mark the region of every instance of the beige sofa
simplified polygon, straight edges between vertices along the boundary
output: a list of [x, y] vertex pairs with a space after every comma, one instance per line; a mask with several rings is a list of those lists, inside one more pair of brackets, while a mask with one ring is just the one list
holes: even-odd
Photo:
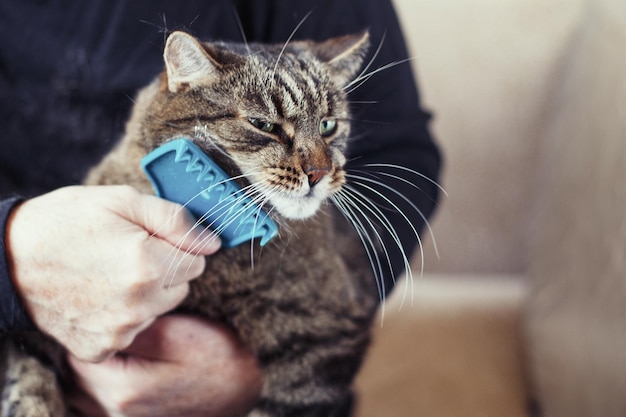
[[359, 417], [452, 416], [530, 416], [528, 398], [537, 398], [546, 417], [626, 417], [626, 193], [626, 2], [619, 0], [395, 0], [407, 36], [425, 106], [435, 112], [433, 128], [447, 159], [442, 184], [450, 195], [442, 201], [432, 226], [440, 256], [436, 257], [432, 239], [427, 237], [424, 261], [427, 272], [407, 292], [401, 284], [389, 302], [368, 361], [357, 382], [362, 394]]

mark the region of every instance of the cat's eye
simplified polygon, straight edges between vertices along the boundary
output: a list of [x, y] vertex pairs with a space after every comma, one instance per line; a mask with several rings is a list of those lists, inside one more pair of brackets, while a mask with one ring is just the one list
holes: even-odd
[[276, 132], [278, 125], [273, 123], [268, 122], [260, 119], [254, 118], [248, 118], [249, 123], [253, 125], [256, 128], [266, 133], [272, 133]]
[[320, 134], [324, 137], [326, 137], [330, 136], [335, 133], [335, 132], [337, 128], [337, 121], [334, 119], [325, 119], [320, 122], [319, 129]]

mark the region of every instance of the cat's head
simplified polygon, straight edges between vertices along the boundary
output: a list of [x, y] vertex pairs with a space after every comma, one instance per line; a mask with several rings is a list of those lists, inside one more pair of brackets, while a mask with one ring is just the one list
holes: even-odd
[[363, 33], [335, 38], [322, 42], [299, 41], [281, 45], [202, 43], [186, 33], [176, 32], [169, 36], [164, 53], [166, 70], [162, 79], [160, 98], [151, 111], [162, 123], [160, 136], [189, 135], [232, 175], [242, 174], [253, 187], [254, 198], [287, 218], [300, 219], [313, 215], [325, 200], [340, 189], [345, 181], [345, 149], [350, 130], [350, 116], [344, 87], [351, 82], [359, 70], [369, 45], [368, 34]]

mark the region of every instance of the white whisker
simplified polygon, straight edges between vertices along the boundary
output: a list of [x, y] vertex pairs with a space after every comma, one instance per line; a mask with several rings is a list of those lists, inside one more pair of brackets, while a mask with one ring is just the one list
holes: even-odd
[[[349, 185], [345, 185], [344, 189], [349, 191], [353, 197], [350, 201], [359, 202], [363, 208], [369, 212], [390, 235], [399, 249], [402, 256], [405, 271], [407, 275], [406, 285], [410, 282], [413, 287], [413, 279], [410, 261], [405, 252], [400, 238], [392, 224], [377, 205], [372, 202], [362, 193]], [[422, 245], [421, 240], [414, 227], [410, 223], [407, 217], [405, 219], [413, 229], [421, 252], [422, 252]], [[390, 263], [390, 258], [384, 243], [381, 244]], [[395, 283], [395, 273], [390, 266], [390, 273]], [[407, 290], [405, 286], [405, 291], [402, 303], [403, 305]], [[404, 215], [396, 205], [395, 209], [403, 215]], [[387, 199], [384, 196], [380, 195], [383, 199]], [[423, 274], [423, 262], [422, 264], [422, 276]], [[375, 228], [372, 224], [372, 229], [375, 230]], [[390, 200], [388, 203], [393, 204]], [[366, 218], [368, 217], [363, 213]]]
[[[223, 209], [225, 204], [229, 204], [234, 201], [227, 199], [216, 205], [206, 212], [197, 220], [192, 228], [180, 238], [175, 247], [171, 249], [172, 255], [170, 261], [170, 265], [164, 277], [165, 282], [170, 273], [174, 276], [182, 261], [182, 259], [176, 262], [178, 255], [181, 251], [180, 247], [183, 241], [187, 239], [192, 231], [197, 227], [208, 228], [212, 228], [216, 222], [220, 221], [229, 211], [223, 213], [216, 219], [208, 225], [203, 225], [212, 214]], [[210, 192], [212, 188], [216, 187], [225, 183], [247, 177], [244, 175], [240, 175], [231, 177], [215, 183], [200, 191], [181, 206], [176, 212], [175, 217], [182, 210], [188, 206], [191, 202], [206, 192]], [[230, 224], [225, 224], [222, 228], [218, 228], [211, 234], [206, 237], [201, 239], [204, 230], [198, 235], [192, 244], [191, 251], [195, 251], [204, 245], [208, 243], [213, 236], [219, 236], [220, 232]], [[250, 185], [238, 191], [235, 202], [237, 204], [247, 197], [246, 190], [253, 189]]]
[[384, 42], [386, 38], [386, 31], [385, 31], [382, 36], [378, 46], [372, 57], [369, 61], [368, 63], [363, 69], [350, 83], [343, 87], [343, 89], [350, 88], [351, 85], [354, 85], [355, 80], [361, 79], [363, 76], [369, 69], [379, 54], [382, 48]]
[[251, 54], [251, 51], [243, 25], [238, 12], [237, 11], [234, 5], [230, 5], [232, 6], [233, 13], [237, 22], [238, 27], [241, 35], [242, 36], [242, 40], [248, 52], [248, 54]]
[[374, 75], [382, 71], [392, 68], [396, 66], [413, 60], [413, 58], [407, 58], [402, 60], [386, 64], [368, 73], [354, 79], [354, 80], [344, 87], [344, 90], [346, 90], [346, 94], [350, 94], [357, 89], [366, 82]]
[[[347, 177], [349, 177], [374, 184], [392, 192], [395, 196], [396, 195], [412, 207], [419, 216], [420, 216], [428, 230], [432, 240], [434, 249], [437, 257], [439, 257], [439, 253], [434, 234], [430, 225], [426, 217], [423, 213], [410, 199], [387, 184], [364, 176], [360, 176], [352, 174], [347, 174]], [[379, 191], [362, 183], [358, 183], [362, 186], [377, 194], [394, 207], [410, 225], [416, 236], [417, 232], [415, 228], [404, 213], [393, 203]], [[421, 253], [422, 257], [422, 271], [423, 269], [423, 253]]]
[[[394, 164], [376, 163], [370, 163], [363, 166], [366, 167], [373, 167], [377, 168], [379, 167], [392, 168], [404, 171], [417, 176], [431, 183], [437, 187], [447, 198], [448, 196], [446, 190], [437, 182], [425, 175], [419, 172], [403, 166]], [[379, 171], [376, 173], [385, 174], [384, 171]]]
[[283, 46], [276, 60], [274, 68], [272, 74], [272, 78], [273, 78], [277, 70], [278, 65], [280, 60], [282, 57], [289, 43], [295, 35], [298, 30], [307, 19], [312, 14], [313, 10], [311, 10], [303, 17], [291, 33], [286, 41]]
[[331, 197], [334, 203], [344, 217], [354, 228], [364, 248], [371, 267], [379, 296], [381, 304], [381, 324], [384, 319], [385, 313], [385, 286], [383, 276], [382, 265], [374, 244], [361, 221], [355, 214], [350, 207], [355, 205], [349, 201], [351, 200], [340, 192]]

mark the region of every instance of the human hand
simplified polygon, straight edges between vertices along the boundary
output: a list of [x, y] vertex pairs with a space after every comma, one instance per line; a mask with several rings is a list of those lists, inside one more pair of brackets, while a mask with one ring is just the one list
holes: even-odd
[[260, 393], [262, 378], [256, 359], [226, 327], [193, 316], [179, 315], [168, 315], [160, 318], [150, 327], [138, 335], [133, 343], [120, 354], [98, 364], [87, 363], [70, 356], [69, 361], [75, 372], [78, 384], [83, 390], [82, 394], [72, 395], [73, 406], [78, 408], [84, 415], [115, 417], [237, 417], [253, 407]]
[[220, 242], [206, 233], [193, 228], [194, 221], [180, 206], [155, 197], [142, 194], [128, 186], [105, 186], [89, 187], [78, 186], [63, 188], [27, 201], [16, 208], [9, 219], [6, 240], [13, 281], [27, 312], [39, 329], [53, 337], [78, 358], [90, 361], [100, 361], [129, 345], [137, 334], [149, 326], [157, 317], [178, 305], [189, 292], [188, 281], [200, 275], [205, 265], [204, 255], [210, 255], [219, 248]]

